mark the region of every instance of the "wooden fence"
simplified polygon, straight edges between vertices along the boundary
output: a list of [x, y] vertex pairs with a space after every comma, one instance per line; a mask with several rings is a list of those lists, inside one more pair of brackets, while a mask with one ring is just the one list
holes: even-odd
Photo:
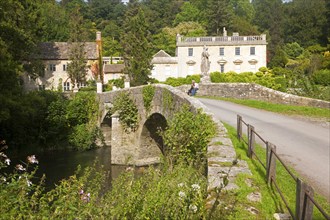
[[[251, 159], [256, 158], [264, 168], [266, 172], [267, 183], [271, 185], [273, 184], [281, 197], [287, 208], [291, 216], [295, 220], [311, 220], [313, 216], [313, 211], [314, 205], [318, 209], [325, 219], [330, 220], [330, 217], [314, 199], [314, 192], [313, 188], [293, 174], [285, 164], [276, 152], [276, 146], [273, 144], [265, 140], [255, 131], [253, 126], [244, 122], [241, 116], [237, 114], [237, 135], [238, 139], [246, 143], [248, 147], [248, 155]], [[276, 181], [276, 164], [278, 160], [283, 166], [296, 183], [296, 191], [295, 214], [289, 206], [288, 202], [285, 198], [284, 195]], [[266, 163], [263, 162], [258, 156], [255, 151], [255, 138], [258, 137], [266, 146]], [[243, 131], [243, 125], [245, 125], [247, 129], [247, 140], [243, 138], [242, 129]]]

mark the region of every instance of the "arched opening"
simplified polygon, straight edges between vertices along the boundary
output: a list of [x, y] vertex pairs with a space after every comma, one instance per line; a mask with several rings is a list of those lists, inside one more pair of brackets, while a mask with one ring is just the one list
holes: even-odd
[[104, 141], [106, 146], [110, 146], [111, 144], [111, 140], [112, 126], [112, 122], [111, 115], [110, 111], [108, 111], [103, 120], [101, 124], [100, 123], [100, 128], [104, 137]]
[[160, 157], [164, 152], [164, 145], [163, 140], [159, 133], [161, 131], [166, 129], [167, 123], [166, 118], [162, 115], [158, 113], [154, 113], [147, 119], [143, 126], [142, 132], [140, 138], [140, 152], [139, 157], [140, 159], [144, 159]]

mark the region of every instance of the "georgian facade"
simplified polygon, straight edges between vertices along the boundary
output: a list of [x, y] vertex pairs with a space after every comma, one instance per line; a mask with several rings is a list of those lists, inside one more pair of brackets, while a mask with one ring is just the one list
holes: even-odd
[[164, 81], [169, 77], [185, 77], [188, 75], [201, 74], [201, 56], [204, 46], [208, 49], [210, 65], [210, 69], [209, 72], [214, 72], [216, 71], [225, 73], [226, 72], [233, 71], [237, 73], [246, 72], [257, 72], [260, 67], [264, 67], [267, 65], [266, 60], [266, 48], [267, 44], [266, 39], [266, 35], [254, 36], [241, 36], [237, 33], [234, 33], [233, 36], [225, 36], [205, 37], [185, 37], [178, 35], [176, 42], [176, 57], [171, 57], [163, 51], [161, 51], [154, 55], [152, 62], [154, 67], [152, 71], [152, 77], [160, 81]]

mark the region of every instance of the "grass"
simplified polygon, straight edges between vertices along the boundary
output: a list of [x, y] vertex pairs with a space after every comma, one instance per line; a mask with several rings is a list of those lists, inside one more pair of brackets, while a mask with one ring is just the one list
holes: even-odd
[[[268, 185], [266, 181], [266, 170], [257, 159], [251, 160], [247, 155], [247, 148], [246, 144], [236, 138], [236, 129], [227, 124], [223, 123], [228, 130], [228, 134], [232, 141], [237, 155], [240, 155], [241, 159], [247, 161], [249, 167], [253, 175], [249, 176], [245, 174], [237, 176], [236, 183], [240, 188], [237, 193], [239, 204], [244, 205], [250, 204], [261, 212], [253, 218], [248, 217], [243, 209], [243, 211], [238, 213], [237, 219], [273, 219], [273, 213], [289, 213], [285, 204], [274, 186]], [[276, 181], [285, 198], [286, 199], [293, 214], [295, 214], [296, 182], [289, 174], [278, 160], [276, 163]], [[324, 197], [317, 194], [313, 197], [327, 213], [330, 213], [330, 208], [329, 204]], [[251, 204], [246, 198], [249, 193], [258, 191], [262, 196], [262, 200], [260, 203], [256, 203]], [[262, 162], [262, 163], [266, 164], [266, 151], [262, 146], [258, 145], [255, 148], [255, 153]], [[324, 218], [315, 206], [314, 208], [313, 213], [313, 219], [324, 219]], [[247, 178], [251, 181], [251, 186], [248, 186], [246, 182]], [[295, 176], [299, 176], [294, 170], [290, 169]]]
[[274, 112], [287, 115], [293, 115], [309, 117], [321, 119], [326, 119], [324, 120], [330, 121], [330, 110], [328, 109], [314, 107], [304, 106], [297, 106], [280, 104], [276, 104], [268, 102], [261, 101], [255, 100], [245, 100], [229, 98], [203, 96], [203, 98], [208, 98], [212, 99], [219, 100], [229, 101], [234, 103], [243, 105], [259, 109], [268, 110], [266, 111]]

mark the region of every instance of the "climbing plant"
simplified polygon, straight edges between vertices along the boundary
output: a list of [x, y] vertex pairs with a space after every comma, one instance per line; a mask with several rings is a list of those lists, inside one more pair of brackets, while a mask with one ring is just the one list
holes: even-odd
[[111, 114], [113, 114], [118, 111], [119, 116], [119, 120], [123, 127], [126, 132], [134, 131], [136, 130], [138, 126], [139, 118], [138, 109], [133, 100], [130, 98], [128, 93], [123, 92], [118, 95], [114, 101], [114, 105], [112, 109], [111, 110]]
[[143, 87], [142, 92], [143, 96], [144, 106], [148, 115], [149, 111], [150, 112], [152, 106], [151, 103], [153, 99], [155, 92], [155, 87], [151, 85], [150, 85]]
[[173, 110], [174, 106], [173, 108], [173, 98], [170, 91], [166, 89], [163, 89], [162, 94], [163, 94], [162, 98], [163, 106], [164, 106], [166, 110]]

